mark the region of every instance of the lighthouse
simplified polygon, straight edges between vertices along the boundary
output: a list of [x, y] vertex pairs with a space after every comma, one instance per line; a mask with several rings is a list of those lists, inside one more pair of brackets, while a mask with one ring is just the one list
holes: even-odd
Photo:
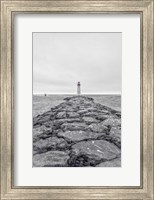
[[79, 81], [77, 84], [77, 95], [80, 95], [81, 93], [81, 85]]

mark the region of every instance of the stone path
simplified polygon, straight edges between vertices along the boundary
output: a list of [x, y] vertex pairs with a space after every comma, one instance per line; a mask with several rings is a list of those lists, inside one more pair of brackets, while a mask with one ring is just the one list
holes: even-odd
[[83, 96], [73, 96], [75, 97], [64, 98], [65, 102], [64, 102], [53, 108], [49, 111], [41, 115], [39, 115], [33, 119], [33, 167], [85, 167], [87, 166], [92, 167], [121, 167], [121, 113], [108, 107], [102, 105], [94, 102], [95, 101], [91, 98]]

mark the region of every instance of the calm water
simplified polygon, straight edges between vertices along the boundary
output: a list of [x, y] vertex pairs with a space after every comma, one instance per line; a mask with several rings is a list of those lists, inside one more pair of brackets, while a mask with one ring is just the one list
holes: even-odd
[[[40, 95], [33, 95], [33, 117], [38, 116], [36, 115], [41, 114], [51, 109], [51, 107], [53, 107], [63, 102], [64, 102], [63, 98], [69, 97], [69, 95], [46, 95], [48, 96]], [[87, 95], [88, 97], [92, 97], [95, 101], [96, 103], [100, 103], [100, 104], [108, 106], [116, 110], [120, 111], [121, 109], [121, 96], [119, 95]]]

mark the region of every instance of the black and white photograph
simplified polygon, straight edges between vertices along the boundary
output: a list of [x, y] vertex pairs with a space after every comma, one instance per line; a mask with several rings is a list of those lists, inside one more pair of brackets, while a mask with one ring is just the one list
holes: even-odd
[[33, 117], [33, 153], [33, 167], [121, 167], [121, 112], [122, 70], [122, 33], [118, 32], [33, 32], [32, 39], [33, 52], [32, 57], [33, 61], [33, 109], [32, 113]]

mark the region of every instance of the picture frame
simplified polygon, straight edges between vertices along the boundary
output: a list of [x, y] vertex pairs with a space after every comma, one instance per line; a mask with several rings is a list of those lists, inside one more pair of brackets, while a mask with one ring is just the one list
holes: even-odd
[[[153, 153], [153, 126], [154, 122], [153, 113], [153, 51], [153, 0], [140, 0], [136, 1], [132, 0], [127, 1], [123, 0], [109, 1], [92, 1], [94, 0], [86, 1], [72, 1], [68, 0], [66, 1], [48, 1], [44, 0], [38, 1], [29, 0], [23, 1], [13, 1], [1, 0], [1, 119], [1, 161], [0, 165], [1, 169], [1, 199], [44, 199], [42, 200], [49, 199], [124, 199], [151, 200], [154, 198], [153, 181], [154, 178], [153, 173], [154, 168]], [[118, 13], [127, 14], [136, 13], [140, 14], [141, 28], [141, 39], [140, 43], [141, 49], [141, 73], [140, 77], [141, 83], [140, 90], [141, 88], [141, 138], [141, 156], [140, 160], [141, 164], [140, 170], [141, 178], [141, 182], [140, 186], [72, 186], [25, 186], [14, 186], [13, 182], [14, 174], [14, 133], [13, 129], [14, 123], [14, 111], [13, 107], [14, 103], [14, 88], [13, 71], [14, 61], [13, 57], [14, 51], [14, 38], [13, 31], [14, 25], [13, 20], [16, 13], [35, 13], [33, 14], [50, 13]]]

